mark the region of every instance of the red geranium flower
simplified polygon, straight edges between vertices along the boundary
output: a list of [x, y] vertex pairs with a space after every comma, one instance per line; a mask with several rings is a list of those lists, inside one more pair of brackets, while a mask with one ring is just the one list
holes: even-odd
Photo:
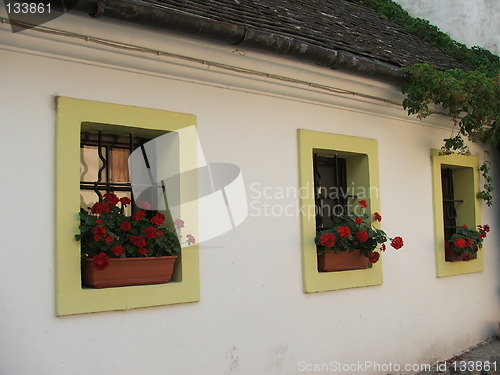
[[177, 219], [172, 223], [178, 228], [184, 228], [184, 224], [185, 224], [183, 220], [181, 219]]
[[404, 246], [403, 238], [398, 236], [393, 239], [392, 238], [391, 245], [392, 247], [397, 250]]
[[138, 251], [138, 253], [141, 255], [145, 255], [143, 256], [147, 255], [147, 249], [143, 248], [139, 248]]
[[379, 221], [377, 222], [381, 222], [382, 218], [382, 216], [377, 212], [375, 212], [374, 215], [374, 220]]
[[359, 217], [356, 217], [355, 220], [355, 224], [359, 225], [362, 224], [363, 220]]
[[463, 248], [466, 247], [466, 242], [465, 240], [461, 238], [458, 238], [454, 240], [454, 245], [459, 248]]
[[151, 218], [150, 222], [158, 226], [163, 224], [165, 220], [165, 216], [161, 213], [159, 212], [152, 218]]
[[384, 244], [382, 244], [381, 249], [381, 251], [385, 252], [386, 249], [386, 245]]
[[98, 224], [102, 224], [103, 222], [103, 220], [101, 219], [97, 219], [96, 222]]
[[351, 231], [349, 227], [345, 226], [341, 226], [337, 228], [337, 230], [340, 236], [344, 238], [348, 238], [351, 234]]
[[144, 235], [147, 239], [148, 238], [154, 239], [156, 237], [157, 233], [156, 229], [152, 226], [151, 226], [144, 229]]
[[132, 216], [133, 220], [138, 221], [139, 221], [146, 216], [146, 213], [143, 211], [139, 211], [137, 212]]
[[118, 245], [111, 247], [111, 250], [114, 254], [116, 257], [120, 257], [124, 252], [125, 251], [123, 246], [119, 245]]
[[362, 243], [366, 242], [369, 238], [369, 236], [367, 232], [363, 230], [360, 231], [356, 233], [356, 238]]
[[465, 252], [461, 254], [461, 260], [464, 261], [469, 261], [473, 259], [474, 259], [474, 257], [471, 253]]
[[146, 239], [143, 237], [135, 235], [134, 235], [130, 237], [130, 242], [134, 245], [141, 248], [146, 246]]
[[336, 241], [334, 234], [330, 233], [324, 233], [320, 238], [320, 245], [325, 247], [330, 248], [334, 246]]
[[120, 230], [124, 231], [128, 231], [132, 228], [132, 224], [130, 222], [126, 221], [122, 222], [120, 226]]
[[106, 242], [107, 244], [111, 244], [113, 241], [114, 243], [114, 239], [110, 236], [107, 236], [106, 238]]
[[368, 254], [368, 258], [371, 263], [375, 263], [379, 260], [380, 256], [381, 255], [377, 252], [373, 251]]
[[163, 236], [164, 233], [162, 231], [158, 230], [156, 234], [157, 237], [162, 236]]
[[127, 197], [122, 197], [121, 199], [120, 197], [120, 202], [125, 206], [131, 204], [131, 199]]
[[103, 270], [109, 266], [109, 257], [103, 252], [102, 252], [97, 255], [93, 256], [93, 259], [92, 257], [94, 267], [98, 270]]
[[360, 200], [358, 203], [360, 207], [367, 208], [367, 201], [365, 200]]
[[95, 226], [93, 229], [93, 237], [96, 242], [100, 242], [103, 237], [107, 236], [107, 230], [103, 227], [99, 226]]
[[195, 243], [196, 241], [195, 242], [195, 237], [193, 235], [189, 234], [187, 234], [186, 237], [188, 241], [189, 246], [190, 245]]
[[99, 234], [105, 236], [107, 235], [107, 231], [106, 228], [99, 226], [95, 226], [93, 229], [94, 234]]
[[467, 237], [466, 240], [466, 246], [468, 247], [473, 245], [472, 239], [469, 237]]
[[98, 202], [94, 204], [91, 209], [92, 213], [97, 214], [109, 213], [110, 209], [107, 203], [103, 202]]
[[483, 230], [486, 232], [490, 232], [490, 226], [486, 224], [486, 225], [483, 226]]
[[108, 192], [103, 196], [104, 200], [105, 200], [112, 205], [115, 206], [119, 203], [120, 200], [119, 199], [113, 192]]

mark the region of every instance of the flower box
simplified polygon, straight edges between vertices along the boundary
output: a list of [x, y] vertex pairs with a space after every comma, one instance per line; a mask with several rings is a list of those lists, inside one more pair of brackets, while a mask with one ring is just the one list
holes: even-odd
[[483, 241], [490, 229], [489, 225], [477, 225], [477, 229], [471, 229], [466, 225], [456, 228], [455, 232], [447, 242], [446, 240], [444, 244], [445, 252], [445, 261], [450, 262], [469, 261], [477, 259], [477, 253], [482, 247]]
[[318, 257], [318, 270], [325, 272], [359, 269], [365, 269], [369, 267], [371, 263], [376, 263], [380, 257], [380, 252], [384, 252], [387, 247], [384, 243], [390, 239], [390, 246], [397, 250], [404, 246], [403, 238], [399, 236], [392, 238], [388, 238], [387, 234], [382, 230], [372, 225], [373, 221], [381, 222], [382, 218], [379, 212], [374, 212], [373, 215], [358, 212], [360, 208], [364, 209], [368, 207], [366, 200], [360, 200], [353, 213], [344, 213], [343, 211], [338, 214], [330, 216], [332, 223], [326, 227], [321, 227], [317, 228], [315, 240]]
[[160, 257], [124, 258], [109, 258], [109, 266], [104, 269], [98, 269], [94, 267], [92, 259], [82, 259], [81, 269], [82, 273], [82, 285], [87, 287], [96, 288], [105, 288], [126, 286], [158, 284], [168, 283], [172, 276], [174, 264], [177, 256], [164, 256]]
[[349, 251], [338, 253], [324, 251], [322, 254], [318, 255], [318, 270], [322, 272], [342, 271], [349, 270], [364, 269], [368, 268], [370, 263], [369, 258], [362, 254], [361, 250], [356, 250], [352, 251]]
[[175, 261], [183, 244], [190, 245], [195, 244], [195, 238], [190, 233], [185, 236], [186, 240], [181, 243], [181, 230], [184, 226], [184, 220], [176, 219], [171, 223], [174, 229], [170, 229], [166, 226], [162, 226], [165, 222], [165, 215], [160, 212], [148, 214], [144, 211], [137, 211], [130, 217], [125, 216], [124, 208], [132, 203], [131, 199], [127, 197], [118, 198], [113, 192], [108, 192], [102, 196], [103, 200], [97, 202], [88, 210], [81, 210], [80, 215], [80, 233], [75, 235], [75, 239], [81, 242], [81, 265], [82, 285], [87, 287], [100, 288], [140, 285], [160, 284], [169, 282], [172, 276]]
[[454, 250], [449, 248], [445, 248], [445, 261], [448, 262], [454, 262], [461, 261], [461, 259], [460, 254], [457, 254]]
[[462, 262], [477, 259], [477, 254], [473, 254], [464, 259], [462, 254], [460, 254], [451, 249], [445, 249], [445, 261], [448, 262]]

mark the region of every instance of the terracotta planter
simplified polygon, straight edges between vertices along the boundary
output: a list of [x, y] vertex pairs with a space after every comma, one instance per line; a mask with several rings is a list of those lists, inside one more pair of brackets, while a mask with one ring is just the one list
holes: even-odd
[[448, 262], [454, 262], [461, 261], [461, 256], [454, 251], [453, 249], [449, 248], [445, 248], [445, 261]]
[[82, 271], [82, 285], [94, 288], [103, 288], [127, 286], [138, 285], [144, 285], [168, 283], [172, 276], [174, 264], [177, 256], [165, 256], [162, 257], [124, 258], [110, 258], [108, 267], [103, 270], [98, 270], [93, 266], [92, 259], [82, 259], [81, 269]]
[[369, 260], [367, 256], [362, 255], [361, 250], [354, 250], [354, 251], [338, 253], [324, 252], [320, 255], [318, 255], [318, 270], [324, 272], [341, 271], [348, 270], [365, 269], [369, 267]]
[[[457, 254], [453, 249], [445, 249], [445, 261], [448, 262], [462, 262], [465, 260], [462, 260], [461, 255]], [[477, 259], [477, 254], [473, 254], [473, 259]]]

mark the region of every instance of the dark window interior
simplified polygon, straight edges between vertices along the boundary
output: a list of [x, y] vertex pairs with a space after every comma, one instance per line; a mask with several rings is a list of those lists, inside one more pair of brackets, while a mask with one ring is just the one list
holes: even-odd
[[316, 224], [317, 228], [329, 227], [332, 223], [332, 217], [347, 213], [347, 186], [346, 159], [341, 158], [336, 155], [332, 156], [322, 156], [314, 153], [313, 159], [316, 214]]
[[[447, 241], [455, 234], [457, 226], [457, 219], [456, 204], [462, 203], [464, 201], [455, 199], [453, 176], [453, 170], [450, 168], [442, 168], [441, 171], [442, 191], [443, 201], [444, 236], [445, 241]], [[451, 261], [456, 259], [456, 255], [453, 251], [445, 250], [445, 261]]]

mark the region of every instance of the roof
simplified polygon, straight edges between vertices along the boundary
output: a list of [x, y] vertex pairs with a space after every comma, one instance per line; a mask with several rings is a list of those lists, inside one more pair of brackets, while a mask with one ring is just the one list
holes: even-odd
[[427, 63], [441, 69], [461, 67], [455, 60], [390, 20], [381, 18], [375, 10], [364, 4], [362, 0], [313, 0], [307, 1], [289, 0], [158, 0], [152, 2], [176, 12], [180, 12], [215, 21], [242, 26], [285, 36], [328, 49], [340, 50], [385, 62], [401, 67], [406, 67], [416, 63]]
[[464, 68], [457, 61], [390, 20], [380, 17], [376, 11], [365, 4], [363, 0], [211, 0], [79, 0], [75, 9], [86, 12], [96, 17], [108, 17], [219, 41], [246, 48], [254, 48], [336, 69], [347, 70], [358, 74], [396, 81], [405, 80], [408, 75], [399, 69], [417, 63], [427, 63], [439, 69]]

